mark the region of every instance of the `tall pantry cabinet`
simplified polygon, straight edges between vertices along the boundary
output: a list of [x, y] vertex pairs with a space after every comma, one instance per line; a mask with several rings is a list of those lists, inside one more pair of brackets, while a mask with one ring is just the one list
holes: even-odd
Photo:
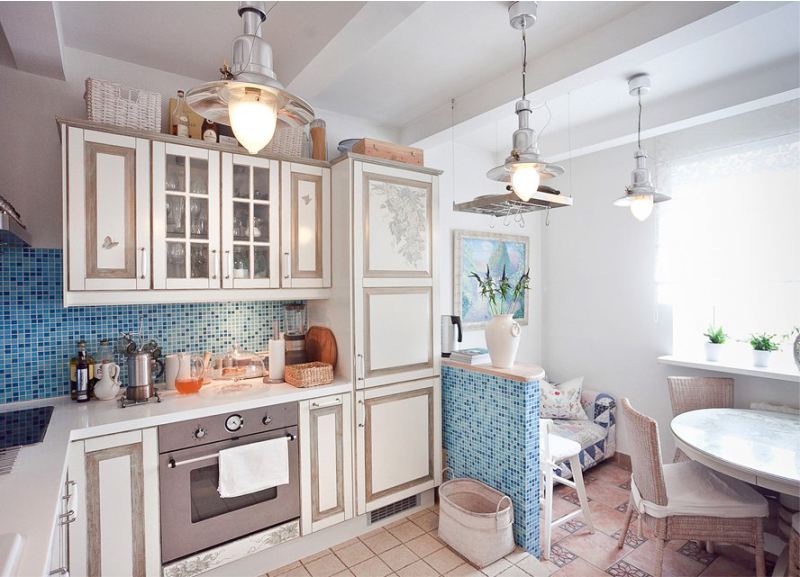
[[333, 210], [333, 296], [328, 302], [311, 304], [310, 315], [333, 326], [339, 340], [342, 371], [353, 379], [355, 386], [356, 511], [360, 515], [435, 487], [441, 482], [441, 427], [440, 348], [438, 314], [438, 171], [349, 153], [332, 166]]

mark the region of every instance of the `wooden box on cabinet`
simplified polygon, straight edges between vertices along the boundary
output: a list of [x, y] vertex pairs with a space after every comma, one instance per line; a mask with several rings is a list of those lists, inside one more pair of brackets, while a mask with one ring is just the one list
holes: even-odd
[[70, 447], [68, 477], [75, 482], [74, 491], [77, 502], [77, 519], [69, 526], [69, 553], [70, 573], [77, 576], [90, 575], [128, 575], [135, 577], [161, 575], [157, 433], [155, 427], [73, 442]]

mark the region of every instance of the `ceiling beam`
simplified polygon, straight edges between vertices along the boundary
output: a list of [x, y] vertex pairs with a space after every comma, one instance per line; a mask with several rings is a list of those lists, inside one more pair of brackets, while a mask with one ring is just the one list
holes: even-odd
[[363, 8], [354, 16], [304, 68], [286, 87], [290, 92], [303, 95], [304, 99], [311, 101], [338, 79], [344, 72], [354, 65], [375, 45], [419, 8], [425, 2], [367, 2]]
[[[638, 71], [637, 66], [786, 4], [786, 2], [649, 2], [643, 6], [595, 30], [576, 41], [530, 60], [528, 67], [529, 100], [537, 102], [547, 101], [576, 89], [609, 77], [625, 78]], [[519, 98], [520, 73], [515, 71], [503, 75], [488, 84], [456, 98], [455, 121], [465, 133], [513, 114], [513, 101]], [[450, 138], [451, 111], [449, 103], [423, 116], [401, 129], [401, 142], [425, 148], [439, 144]]]
[[30, 73], [63, 80], [65, 79], [63, 62], [61, 25], [56, 2], [32, 2], [12, 1], [10, 2], [0, 2], [0, 25], [6, 38], [17, 69]]

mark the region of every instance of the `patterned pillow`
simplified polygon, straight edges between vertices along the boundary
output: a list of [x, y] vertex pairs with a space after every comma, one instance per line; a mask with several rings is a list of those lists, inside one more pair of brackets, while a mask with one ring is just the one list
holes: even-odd
[[580, 419], [585, 420], [589, 419], [581, 404], [581, 392], [583, 377], [579, 377], [557, 385], [544, 381], [540, 381], [540, 397], [541, 401], [540, 412], [540, 417], [548, 419]]

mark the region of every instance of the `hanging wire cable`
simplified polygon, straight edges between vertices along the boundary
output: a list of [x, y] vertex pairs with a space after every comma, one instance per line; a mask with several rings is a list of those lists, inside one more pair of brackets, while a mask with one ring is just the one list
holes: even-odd
[[639, 149], [641, 149], [641, 135], [642, 113], [641, 90], [640, 88], [637, 92], [638, 100], [638, 116], [637, 139], [637, 144]]
[[455, 98], [451, 98], [451, 176], [453, 205], [456, 205], [456, 193], [455, 170], [455, 138], [454, 134], [455, 118]]

